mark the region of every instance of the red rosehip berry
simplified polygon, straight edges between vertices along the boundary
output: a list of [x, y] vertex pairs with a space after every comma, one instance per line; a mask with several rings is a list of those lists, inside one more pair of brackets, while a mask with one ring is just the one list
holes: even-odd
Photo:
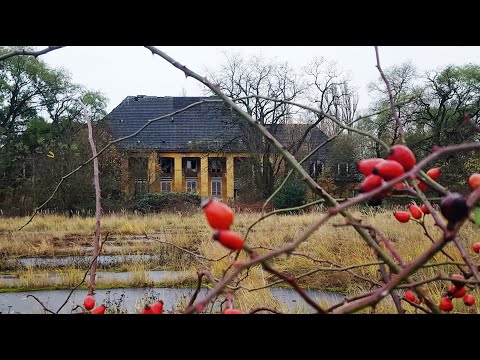
[[395, 161], [389, 160], [387, 160], [375, 166], [372, 173], [381, 176], [384, 180], [388, 180], [387, 181], [402, 175], [404, 173], [404, 169], [402, 165], [399, 163]]
[[206, 216], [208, 222], [213, 229], [223, 229], [228, 230], [233, 223], [234, 215], [233, 210], [225, 204], [218, 201], [214, 199], [208, 199], [203, 201], [201, 205], [203, 209]]
[[448, 289], [447, 293], [454, 298], [460, 298], [464, 297], [466, 293], [466, 289], [465, 286], [458, 287], [454, 285], [453, 285]]
[[442, 297], [440, 302], [439, 307], [442, 311], [449, 312], [452, 310], [453, 310], [453, 304], [450, 298], [445, 296], [443, 297]]
[[361, 192], [365, 193], [370, 191], [382, 185], [383, 180], [380, 176], [371, 174], [367, 176], [361, 184], [360, 187]]
[[439, 177], [441, 174], [441, 169], [439, 168], [433, 168], [427, 171], [427, 175], [433, 180], [436, 181]]
[[412, 291], [408, 290], [405, 293], [405, 298], [410, 301], [412, 302], [416, 302], [417, 301], [417, 297], [414, 295]]
[[422, 217], [422, 213], [421, 209], [417, 206], [412, 204], [412, 205], [409, 206], [409, 210], [412, 216], [416, 219], [420, 219]]
[[464, 304], [467, 306], [471, 306], [475, 304], [475, 297], [469, 294], [468, 294], [463, 297]]
[[399, 222], [404, 223], [408, 222], [410, 219], [410, 213], [409, 213], [405, 211], [397, 211], [393, 213], [395, 217]]
[[480, 175], [479, 173], [475, 173], [471, 175], [468, 180], [468, 183], [471, 189], [474, 190], [480, 186]]
[[92, 311], [91, 313], [94, 314], [104, 314], [106, 309], [107, 308], [103, 305], [100, 306], [93, 310]]
[[421, 207], [421, 211], [425, 214], [430, 214], [430, 210], [428, 208], [425, 204], [422, 204]]
[[391, 148], [390, 152], [387, 157], [388, 160], [392, 160], [397, 162], [401, 164], [406, 172], [409, 170], [416, 164], [416, 159], [413, 153], [407, 146], [403, 145], [396, 145]]
[[473, 250], [475, 253], [479, 253], [480, 251], [480, 242], [476, 242], [478, 243], [473, 244], [473, 247], [472, 245]]
[[95, 304], [95, 301], [93, 296], [91, 295], [87, 295], [84, 300], [84, 306], [86, 310], [90, 310], [94, 308]]
[[151, 306], [150, 309], [153, 314], [162, 314], [163, 312], [163, 306], [164, 304], [162, 300], [158, 301]]
[[147, 305], [140, 311], [140, 314], [153, 314], [153, 312], [151, 308], [151, 306]]
[[244, 242], [240, 235], [234, 232], [227, 230], [216, 230], [213, 235], [213, 239], [218, 241], [224, 246], [232, 250], [239, 250], [243, 248], [244, 244]]

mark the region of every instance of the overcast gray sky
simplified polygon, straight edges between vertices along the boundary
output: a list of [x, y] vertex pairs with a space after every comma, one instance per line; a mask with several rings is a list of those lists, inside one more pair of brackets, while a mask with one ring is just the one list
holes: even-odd
[[[159, 57], [142, 47], [84, 47], [72, 46], [48, 53], [41, 58], [50, 65], [63, 67], [70, 72], [74, 81], [94, 90], [101, 90], [109, 99], [108, 112], [117, 106], [128, 95], [181, 96], [183, 87], [188, 96], [202, 96], [202, 85], [192, 78], [186, 79], [183, 73]], [[353, 84], [359, 92], [359, 109], [364, 109], [371, 100], [367, 91], [367, 84], [378, 77], [378, 72], [375, 66], [375, 54], [373, 46], [327, 46], [323, 47], [285, 46], [212, 46], [208, 47], [190, 46], [161, 46], [157, 47], [194, 71], [204, 74], [206, 69], [215, 71], [226, 61], [222, 51], [235, 52], [247, 56], [256, 55], [288, 62], [293, 68], [300, 69], [317, 56], [336, 61], [341, 68], [349, 73]], [[480, 63], [480, 47], [458, 46], [454, 47], [402, 46], [385, 46], [380, 48], [381, 64], [384, 69], [410, 60], [420, 71], [436, 68], [450, 64]]]

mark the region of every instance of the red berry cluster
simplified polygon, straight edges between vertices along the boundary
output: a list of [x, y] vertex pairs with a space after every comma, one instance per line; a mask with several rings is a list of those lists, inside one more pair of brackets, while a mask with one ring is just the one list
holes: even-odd
[[[366, 177], [359, 187], [362, 192], [368, 192], [383, 185], [384, 181], [391, 180], [400, 176], [406, 171], [410, 170], [416, 163], [416, 158], [410, 149], [403, 145], [394, 145], [389, 153], [387, 159], [375, 158], [360, 160], [357, 164], [358, 170]], [[373, 205], [380, 204], [382, 200], [390, 194], [390, 190], [388, 190], [376, 195], [371, 199], [370, 204]], [[404, 186], [396, 183], [395, 188], [400, 191]]]
[[219, 241], [224, 246], [232, 250], [239, 250], [243, 248], [244, 244], [242, 237], [238, 234], [229, 230], [231, 225], [233, 224], [234, 217], [233, 210], [225, 204], [222, 203], [214, 199], [208, 199], [203, 201], [201, 205], [203, 209], [209, 224], [215, 231], [213, 235], [213, 239]]
[[409, 221], [411, 217], [411, 216], [416, 219], [421, 219], [423, 215], [424, 214], [428, 214], [430, 213], [428, 209], [424, 203], [421, 207], [419, 207], [415, 204], [411, 204], [408, 209], [409, 209], [409, 212], [405, 211], [398, 211], [394, 212], [394, 217], [400, 222], [405, 223]]
[[[440, 301], [439, 308], [443, 311], [448, 312], [452, 311], [454, 307], [452, 299], [457, 298], [463, 298], [463, 301], [466, 306], [471, 306], [475, 304], [475, 297], [470, 294], [467, 294], [467, 290], [463, 283], [453, 280], [451, 285], [446, 294], [443, 295]], [[464, 277], [461, 275], [452, 275], [452, 277], [460, 280], [464, 280]]]
[[[412, 151], [406, 145], [396, 145], [391, 148], [386, 160], [381, 158], [375, 158], [360, 160], [357, 164], [359, 171], [366, 177], [359, 187], [362, 192], [368, 192], [378, 187], [382, 186], [384, 182], [394, 179], [402, 175], [416, 165], [416, 159]], [[369, 205], [379, 205], [383, 199], [387, 197], [390, 193], [389, 189], [376, 195], [369, 200]], [[436, 181], [441, 174], [441, 168], [433, 168], [428, 170], [427, 174], [432, 180]], [[427, 191], [428, 185], [422, 181], [417, 179], [416, 182], [419, 188], [423, 191]], [[396, 190], [400, 191], [406, 188], [404, 183], [398, 182], [392, 187]]]

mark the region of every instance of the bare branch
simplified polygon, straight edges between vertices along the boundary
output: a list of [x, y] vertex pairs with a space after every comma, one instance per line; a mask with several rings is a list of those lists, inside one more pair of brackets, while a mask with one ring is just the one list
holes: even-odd
[[38, 298], [33, 295], [30, 294], [26, 296], [28, 297], [26, 298], [30, 297], [34, 298], [42, 307], [44, 310], [44, 311], [48, 312], [52, 314], [56, 314], [55, 313], [46, 307]]
[[0, 56], [0, 61], [2, 61], [15, 56], [32, 56], [36, 58], [42, 55], [47, 53], [64, 47], [65, 46], [50, 46], [42, 50], [37, 51], [23, 50], [16, 50]]

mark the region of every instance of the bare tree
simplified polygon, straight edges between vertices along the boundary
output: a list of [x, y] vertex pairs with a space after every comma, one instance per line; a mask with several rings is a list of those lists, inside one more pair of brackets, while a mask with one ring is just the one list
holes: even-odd
[[[341, 71], [336, 63], [322, 58], [316, 58], [309, 64], [304, 69], [306, 76], [308, 88], [307, 97], [311, 103], [313, 103], [317, 109], [334, 116], [340, 121], [345, 124], [350, 123], [355, 117], [357, 111], [358, 101], [358, 93], [351, 87], [349, 78]], [[338, 124], [331, 122], [322, 122], [325, 117], [317, 114], [311, 126], [317, 126], [328, 135], [331, 135], [338, 132], [341, 128]]]
[[[258, 95], [292, 101], [299, 97], [305, 89], [301, 76], [294, 72], [287, 63], [280, 63], [257, 56], [247, 59], [235, 54], [225, 54], [226, 62], [217, 73], [209, 73], [208, 77], [219, 86], [220, 90], [232, 98], [240, 98], [238, 103], [248, 114], [256, 119], [262, 125], [268, 128], [272, 135], [277, 136], [292, 119], [295, 113], [291, 105], [279, 102], [274, 102], [251, 96]], [[279, 164], [282, 160], [275, 148], [259, 134], [252, 131], [252, 125], [239, 120], [238, 124], [242, 130], [243, 136], [242, 140], [246, 146], [247, 150], [253, 153], [254, 173], [255, 186], [267, 197], [273, 192], [275, 183], [274, 179], [280, 168]]]

